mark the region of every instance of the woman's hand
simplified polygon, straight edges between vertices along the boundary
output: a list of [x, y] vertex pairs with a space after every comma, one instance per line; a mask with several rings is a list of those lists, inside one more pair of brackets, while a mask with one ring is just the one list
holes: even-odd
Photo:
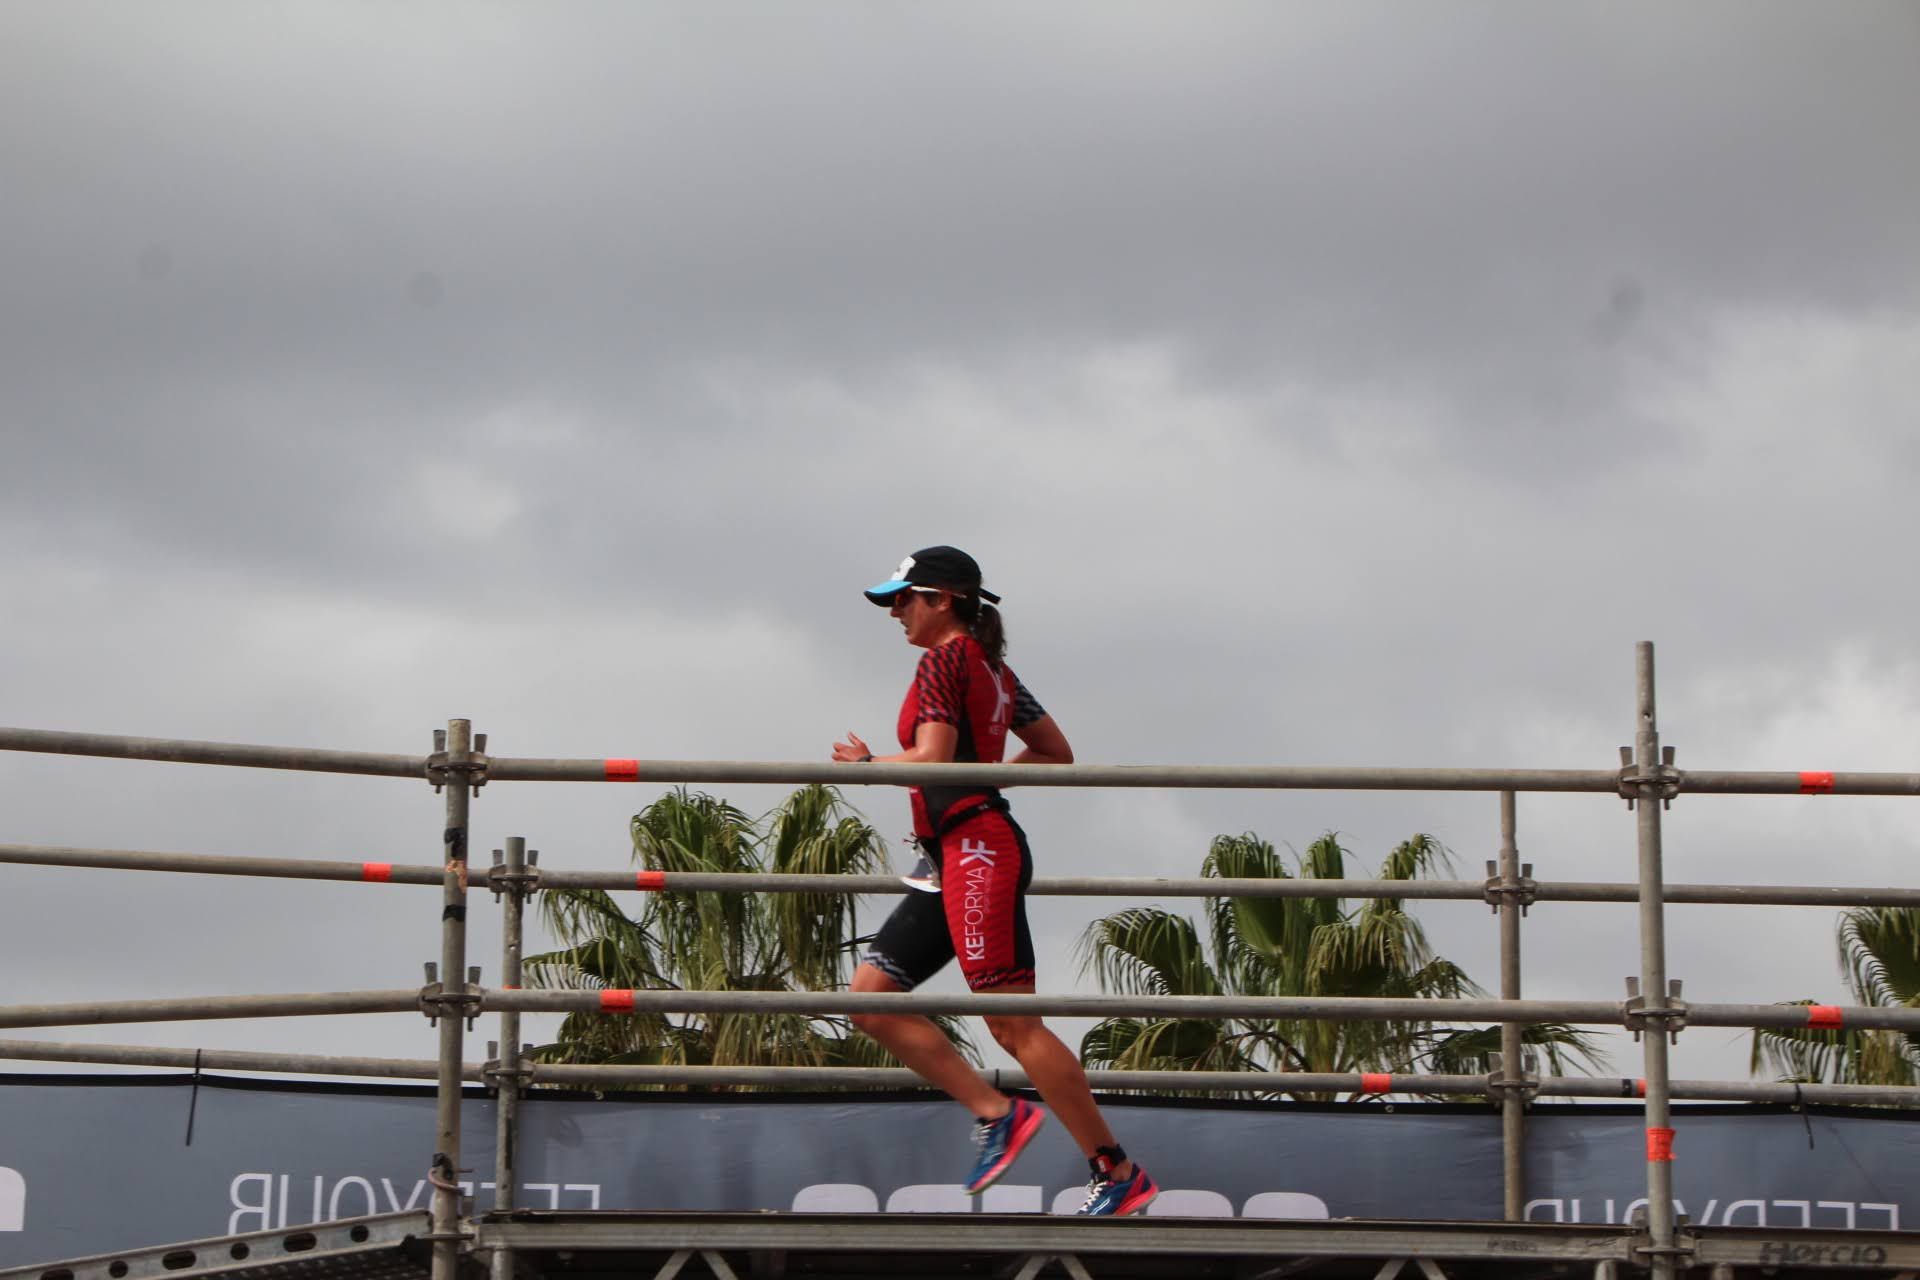
[[850, 730], [845, 741], [834, 744], [832, 751], [832, 759], [836, 762], [864, 762], [872, 760], [872, 754], [867, 744]]

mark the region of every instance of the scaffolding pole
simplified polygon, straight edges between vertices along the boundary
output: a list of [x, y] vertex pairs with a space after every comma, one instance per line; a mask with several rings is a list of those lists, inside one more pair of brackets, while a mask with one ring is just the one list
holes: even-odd
[[168, 739], [0, 727], [0, 750], [241, 767], [416, 778], [424, 776], [429, 763], [426, 757], [313, 748], [292, 748], [178, 739]]
[[[1524, 1162], [1526, 1065], [1522, 1024], [1509, 1021], [1501, 1024], [1501, 1059], [1497, 1080], [1502, 1119], [1503, 1180], [1504, 1217], [1508, 1221], [1522, 1221], [1526, 1199]], [[1497, 905], [1502, 999], [1518, 1001], [1521, 997], [1521, 915], [1524, 903], [1516, 839], [1516, 794], [1505, 790], [1499, 795], [1500, 835], [1497, 874], [1499, 885]]]
[[1670, 1104], [1668, 1037], [1680, 1027], [1670, 1006], [1665, 950], [1661, 813], [1668, 797], [1663, 769], [1670, 763], [1662, 754], [1656, 719], [1654, 652], [1650, 641], [1637, 645], [1637, 728], [1634, 755], [1640, 882], [1639, 925], [1641, 956], [1639, 990], [1644, 1001], [1637, 1022], [1644, 1049], [1646, 1160], [1650, 1246], [1647, 1252], [1654, 1280], [1674, 1280], [1677, 1263], [1672, 1168], [1673, 1134]]
[[[806, 1015], [888, 1014], [1207, 1018], [1281, 1018], [1331, 1021], [1564, 1022], [1579, 1025], [1631, 1026], [1648, 1013], [1629, 1003], [1586, 1001], [1353, 997], [1151, 996], [903, 992], [713, 991], [672, 988], [507, 990], [464, 984], [457, 995], [436, 981], [423, 990], [387, 990], [289, 995], [208, 996], [177, 999], [0, 1006], [0, 1029], [70, 1025], [427, 1011], [437, 1018], [445, 1007], [461, 1008], [464, 1017], [505, 1010], [527, 1013], [780, 1013]], [[1920, 1008], [1786, 1004], [1690, 1004], [1667, 1015], [1688, 1025], [1748, 1028], [1846, 1028], [1920, 1031]]]
[[477, 1007], [468, 990], [466, 968], [467, 857], [470, 765], [474, 744], [469, 720], [450, 719], [444, 738], [444, 769], [445, 805], [442, 940], [437, 993], [423, 995], [439, 1022], [439, 1049], [436, 1098], [436, 1143], [429, 1180], [433, 1185], [432, 1218], [433, 1229], [432, 1280], [458, 1280], [459, 1251], [462, 1244], [460, 1192], [460, 1117], [463, 1076], [463, 1036], [466, 1019]]
[[[424, 1080], [438, 1079], [437, 1059], [397, 1059], [32, 1040], [0, 1040], [0, 1059], [263, 1073]], [[549, 1064], [525, 1062], [526, 1083], [596, 1090], [626, 1086], [646, 1087], [893, 1090], [933, 1088], [905, 1068], [848, 1068]], [[1344, 1093], [1363, 1096], [1484, 1096], [1493, 1091], [1493, 1080], [1484, 1076], [1363, 1073], [1128, 1071], [1095, 1069], [1086, 1073], [1095, 1090], [1185, 1093]], [[1671, 1080], [1669, 1093], [1675, 1100], [1920, 1108], [1920, 1086], [1880, 1086], [1696, 1080]], [[1645, 1082], [1624, 1077], [1544, 1077], [1533, 1090], [1540, 1096], [1638, 1102]], [[997, 1089], [1031, 1089], [1031, 1080], [1018, 1068], [991, 1068], [984, 1073]], [[491, 1063], [467, 1063], [461, 1073], [469, 1084], [489, 1082], [494, 1076]]]
[[[1143, 898], [1230, 897], [1495, 901], [1502, 889], [1497, 876], [1485, 881], [1189, 877], [1041, 877], [1032, 880], [1028, 895]], [[374, 861], [320, 860], [37, 845], [0, 845], [0, 863], [439, 887], [445, 882], [441, 866]], [[709, 873], [642, 871], [570, 871], [530, 868], [526, 892], [553, 889], [698, 893], [712, 892], [898, 895], [910, 892], [895, 876], [773, 873]], [[1726, 884], [1669, 884], [1664, 892], [1667, 905], [1763, 905], [1843, 908], [1861, 906], [1920, 907], [1920, 889]], [[1543, 881], [1526, 885], [1526, 894], [1535, 902], [1628, 904], [1639, 901], [1635, 883]], [[469, 889], [495, 889], [493, 869], [469, 868]]]
[[[496, 1126], [495, 1213], [510, 1213], [516, 1206], [518, 1152], [519, 1100], [527, 1075], [520, 1039], [520, 1015], [516, 1010], [499, 1011], [498, 1039], [490, 1075], [497, 1088]], [[521, 982], [523, 915], [528, 884], [525, 839], [511, 836], [504, 842], [503, 861], [494, 867], [490, 883], [497, 895], [504, 894], [502, 939], [501, 982], [504, 989], [517, 989]], [[494, 1250], [490, 1260], [491, 1280], [513, 1280], [512, 1249], [503, 1245]]]

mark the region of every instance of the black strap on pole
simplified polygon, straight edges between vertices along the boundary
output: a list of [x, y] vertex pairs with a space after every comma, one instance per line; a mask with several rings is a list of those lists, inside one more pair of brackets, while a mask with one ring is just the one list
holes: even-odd
[[1799, 1082], [1794, 1082], [1794, 1109], [1801, 1113], [1806, 1133], [1809, 1149], [1814, 1149], [1815, 1142], [1809, 1116], [1804, 1105], [1802, 1087]]
[[197, 1106], [197, 1098], [200, 1085], [202, 1049], [196, 1049], [195, 1054], [192, 1085], [184, 1145], [191, 1146]]

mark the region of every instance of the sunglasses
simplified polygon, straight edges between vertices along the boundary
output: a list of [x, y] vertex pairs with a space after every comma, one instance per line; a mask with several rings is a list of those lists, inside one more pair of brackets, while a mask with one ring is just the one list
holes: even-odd
[[915, 595], [936, 596], [947, 594], [940, 589], [920, 586], [911, 586], [895, 595], [890, 606], [893, 610], [902, 609]]

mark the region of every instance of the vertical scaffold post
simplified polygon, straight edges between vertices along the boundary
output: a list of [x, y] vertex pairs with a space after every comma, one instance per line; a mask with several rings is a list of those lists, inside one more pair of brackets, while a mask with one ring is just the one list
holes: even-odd
[[[498, 1212], [509, 1212], [516, 1206], [518, 1105], [524, 1061], [520, 1043], [520, 1016], [517, 1011], [505, 1010], [500, 1013], [497, 1082], [498, 1086], [494, 1209]], [[525, 839], [511, 836], [505, 840], [504, 861], [505, 866], [502, 957], [499, 981], [503, 988], [518, 988], [521, 982], [523, 914], [527, 885], [525, 874], [527, 868]], [[493, 1280], [513, 1280], [512, 1251], [502, 1248], [493, 1253], [490, 1265]]]
[[1645, 1010], [1657, 1014], [1641, 1021], [1644, 1056], [1648, 1218], [1654, 1280], [1672, 1280], [1676, 1273], [1671, 1124], [1667, 1008], [1669, 1000], [1664, 937], [1664, 892], [1661, 818], [1665, 797], [1663, 762], [1656, 717], [1654, 650], [1651, 642], [1640, 642], [1636, 647], [1637, 722], [1634, 758], [1639, 870], [1640, 988], [1646, 1002]]
[[442, 944], [439, 974], [441, 989], [434, 1168], [432, 1280], [457, 1280], [460, 1239], [460, 1114], [462, 1093], [465, 1011], [461, 1003], [466, 994], [466, 916], [469, 783], [466, 767], [472, 755], [471, 721], [458, 719], [448, 721], [445, 749], [445, 806]]
[[[1507, 1086], [1501, 1091], [1504, 1215], [1507, 1221], [1520, 1221], [1523, 1215], [1525, 1200], [1524, 1137], [1524, 1094], [1520, 1086], [1525, 1074], [1522, 1025], [1508, 1021], [1501, 1026], [1502, 1076]], [[1510, 790], [1499, 794], [1500, 817], [1499, 880], [1506, 891], [1501, 894], [1498, 907], [1502, 999], [1521, 999], [1521, 914], [1523, 905], [1518, 890], [1520, 867], [1516, 839], [1516, 794]]]

